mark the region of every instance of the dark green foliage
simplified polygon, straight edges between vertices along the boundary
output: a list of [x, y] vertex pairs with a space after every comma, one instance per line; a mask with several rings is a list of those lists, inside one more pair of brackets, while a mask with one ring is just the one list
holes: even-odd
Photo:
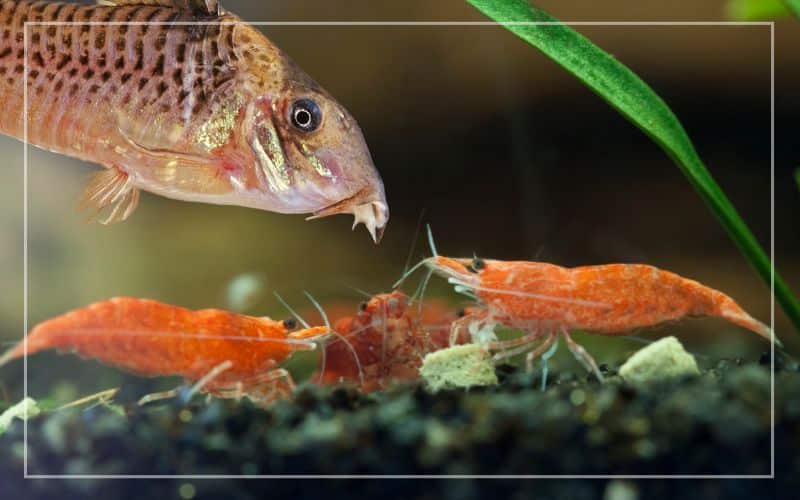
[[786, 6], [799, 21], [800, 19], [800, 0], [782, 0]]

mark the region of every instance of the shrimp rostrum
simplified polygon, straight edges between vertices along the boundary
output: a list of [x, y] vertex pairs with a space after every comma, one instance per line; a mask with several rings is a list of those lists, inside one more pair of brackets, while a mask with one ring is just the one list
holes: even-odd
[[[288, 396], [294, 389], [294, 383], [289, 372], [279, 366], [296, 351], [313, 349], [329, 334], [326, 327], [299, 328], [294, 318], [278, 321], [269, 318], [248, 316], [216, 309], [192, 310], [147, 299], [120, 297], [95, 303], [48, 320], [36, 326], [23, 341], [0, 357], [0, 366], [21, 356], [51, 349], [72, 352], [142, 376], [180, 376], [193, 385], [190, 393], [203, 392], [222, 398], [239, 398], [246, 396], [257, 404], [266, 405], [278, 398]], [[144, 397], [142, 403], [178, 394], [176, 390]]]
[[[602, 380], [602, 376], [593, 358], [571, 338], [570, 331], [577, 330], [608, 336], [627, 335], [633, 330], [652, 326], [690, 316], [709, 316], [718, 317], [752, 331], [766, 339], [778, 342], [770, 328], [749, 315], [729, 296], [693, 280], [645, 264], [611, 264], [568, 268], [546, 263], [523, 261], [505, 261], [477, 258], [451, 258], [438, 255], [429, 232], [429, 240], [433, 256], [422, 261], [416, 267], [425, 266], [431, 272], [447, 279], [457, 291], [470, 296], [478, 302], [478, 306], [470, 308], [468, 314], [453, 323], [451, 334], [454, 339], [462, 330], [467, 330], [474, 342], [484, 344], [500, 360], [527, 352], [526, 363], [529, 371], [535, 358], [552, 354], [562, 336], [570, 350], [584, 366]], [[521, 336], [508, 340], [498, 340], [494, 333], [495, 326], [521, 331]]]

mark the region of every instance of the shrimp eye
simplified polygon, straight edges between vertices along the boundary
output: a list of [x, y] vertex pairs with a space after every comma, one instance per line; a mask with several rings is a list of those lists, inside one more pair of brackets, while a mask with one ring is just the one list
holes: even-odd
[[482, 258], [475, 257], [472, 261], [468, 267], [468, 270], [474, 273], [477, 273], [485, 268], [485, 262]]
[[313, 132], [318, 128], [322, 120], [322, 113], [317, 103], [309, 99], [300, 99], [292, 103], [290, 111], [290, 117], [292, 125], [296, 128], [304, 132]]
[[297, 320], [294, 318], [290, 318], [283, 320], [283, 326], [289, 330], [293, 330], [297, 328]]
[[362, 311], [366, 311], [367, 307], [368, 307], [368, 303], [366, 302], [361, 302], [359, 305], [359, 310]]

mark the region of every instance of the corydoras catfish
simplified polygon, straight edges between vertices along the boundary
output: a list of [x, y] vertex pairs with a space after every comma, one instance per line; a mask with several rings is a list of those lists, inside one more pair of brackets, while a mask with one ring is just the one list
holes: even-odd
[[313, 218], [351, 212], [378, 242], [389, 216], [382, 181], [374, 166], [360, 129], [351, 114], [260, 32], [211, 0], [103, 0], [99, 5], [2, 0], [0, 10], [0, 132], [42, 148], [100, 164], [107, 168], [93, 176], [80, 205], [95, 212], [103, 224], [126, 219], [137, 206], [140, 189], [175, 199], [217, 204], [237, 205], [283, 213], [311, 213]]

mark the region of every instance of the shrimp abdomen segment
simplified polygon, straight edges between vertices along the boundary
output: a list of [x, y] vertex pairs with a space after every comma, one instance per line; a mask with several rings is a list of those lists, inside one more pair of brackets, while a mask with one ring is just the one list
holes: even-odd
[[569, 268], [533, 262], [513, 262], [489, 261], [485, 269], [480, 275], [480, 284], [476, 289], [478, 295], [490, 308], [495, 316], [508, 318], [510, 322], [524, 326], [526, 322], [555, 323], [570, 329], [580, 329], [608, 335], [625, 334], [632, 330], [682, 318], [688, 316], [717, 316], [748, 329], [768, 339], [772, 338], [770, 328], [749, 316], [731, 297], [698, 282], [649, 265], [637, 264], [612, 264]]
[[769, 339], [770, 329], [747, 314], [732, 298], [721, 292], [698, 282], [652, 266], [639, 264], [612, 264], [608, 265], [580, 267], [571, 269], [576, 287], [576, 297], [606, 305], [609, 307], [584, 309], [584, 313], [575, 327], [608, 334], [623, 333], [637, 328], [649, 326], [690, 316], [714, 316], [723, 318]]

